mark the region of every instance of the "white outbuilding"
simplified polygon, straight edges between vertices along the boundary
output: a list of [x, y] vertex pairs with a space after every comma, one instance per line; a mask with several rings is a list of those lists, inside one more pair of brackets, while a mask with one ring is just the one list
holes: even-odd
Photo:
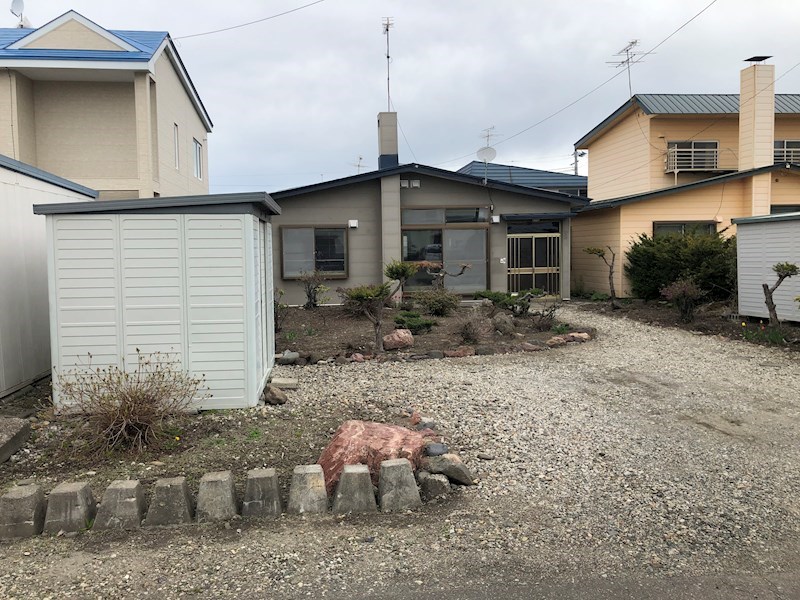
[[[772, 285], [776, 282], [777, 276], [772, 268], [775, 264], [788, 262], [800, 265], [800, 212], [732, 219], [737, 227], [737, 257], [739, 314], [744, 316], [768, 318], [768, 312], [762, 287], [764, 283]], [[800, 295], [800, 275], [784, 280], [773, 296], [778, 316], [781, 320], [800, 321], [800, 303], [794, 300]]]
[[47, 375], [51, 368], [48, 319], [46, 238], [45, 223], [31, 212], [35, 202], [66, 203], [86, 202], [97, 197], [98, 192], [0, 154], [0, 399]]
[[[257, 405], [274, 363], [272, 248], [271, 216], [281, 211], [266, 193], [244, 193], [33, 206], [35, 214], [46, 215], [53, 375], [86, 365], [90, 353], [92, 368], [124, 364], [129, 371], [137, 363], [137, 350], [146, 355], [154, 352], [171, 353], [189, 375], [205, 378], [206, 389], [198, 395], [197, 409], [239, 408]], [[54, 402], [57, 407], [62, 403], [54, 389]]]

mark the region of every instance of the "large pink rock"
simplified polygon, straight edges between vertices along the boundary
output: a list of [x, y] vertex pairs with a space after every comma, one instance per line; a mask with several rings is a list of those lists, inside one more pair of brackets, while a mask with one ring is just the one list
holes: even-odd
[[387, 350], [401, 349], [413, 346], [413, 336], [410, 330], [406, 329], [396, 329], [389, 334], [383, 337], [383, 341], [384, 349]]
[[324, 449], [317, 462], [322, 466], [329, 495], [335, 490], [344, 466], [352, 464], [364, 464], [368, 466], [373, 484], [377, 487], [381, 461], [392, 459], [403, 458], [409, 459], [415, 472], [422, 460], [425, 442], [434, 434], [430, 430], [421, 432], [409, 430], [404, 427], [364, 421], [351, 420], [343, 423], [339, 428], [328, 446]]

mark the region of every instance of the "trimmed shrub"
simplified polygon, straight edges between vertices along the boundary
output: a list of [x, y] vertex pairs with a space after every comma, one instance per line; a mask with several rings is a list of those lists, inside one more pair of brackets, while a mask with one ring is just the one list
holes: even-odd
[[648, 301], [661, 297], [661, 290], [680, 279], [690, 279], [712, 300], [726, 300], [734, 294], [737, 286], [736, 277], [736, 237], [726, 238], [718, 234], [708, 234], [665, 235], [653, 238], [642, 234], [627, 253], [627, 263], [623, 269], [631, 282], [633, 294]]
[[424, 318], [418, 312], [410, 311], [402, 311], [399, 315], [395, 316], [394, 321], [398, 327], [408, 329], [414, 334], [419, 334], [429, 332], [433, 326], [437, 324], [435, 320]]
[[417, 303], [429, 314], [434, 316], [445, 317], [449, 315], [459, 307], [461, 300], [460, 296], [443, 288], [413, 292], [411, 295], [416, 303]]
[[491, 303], [495, 310], [492, 311], [492, 316], [500, 309], [509, 310], [515, 315], [523, 316], [528, 313], [533, 299], [538, 298], [544, 295], [543, 289], [533, 288], [529, 290], [523, 290], [516, 293], [504, 292], [499, 292], [488, 290], [479, 291], [474, 293], [474, 298], [486, 300]]

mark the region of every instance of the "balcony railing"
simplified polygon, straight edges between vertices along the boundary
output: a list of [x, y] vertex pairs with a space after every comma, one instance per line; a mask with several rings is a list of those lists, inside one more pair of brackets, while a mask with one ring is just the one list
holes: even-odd
[[719, 170], [718, 162], [719, 154], [718, 149], [689, 149], [669, 148], [667, 151], [665, 172], [692, 171], [714, 171]]
[[774, 163], [800, 163], [800, 148], [788, 148], [784, 149], [774, 149]]

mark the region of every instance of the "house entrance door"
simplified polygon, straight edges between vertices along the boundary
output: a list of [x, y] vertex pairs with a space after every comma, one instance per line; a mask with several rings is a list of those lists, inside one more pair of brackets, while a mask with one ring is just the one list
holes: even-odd
[[514, 234], [508, 233], [508, 292], [517, 292], [533, 288], [543, 289], [548, 295], [560, 295], [560, 233], [522, 233]]

